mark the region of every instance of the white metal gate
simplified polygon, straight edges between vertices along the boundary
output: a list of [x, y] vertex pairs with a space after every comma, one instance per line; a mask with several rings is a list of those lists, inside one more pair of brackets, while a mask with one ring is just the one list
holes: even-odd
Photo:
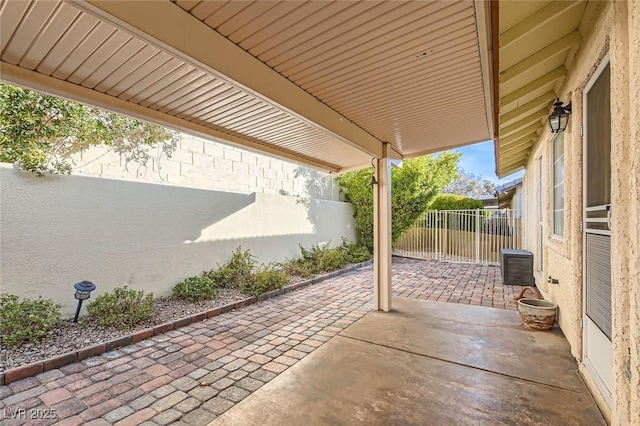
[[500, 264], [500, 250], [504, 248], [520, 249], [522, 242], [522, 226], [521, 211], [513, 209], [491, 210], [477, 210], [428, 210], [415, 222], [413, 226], [402, 234], [394, 244], [393, 253], [401, 256], [457, 262], [467, 262]]

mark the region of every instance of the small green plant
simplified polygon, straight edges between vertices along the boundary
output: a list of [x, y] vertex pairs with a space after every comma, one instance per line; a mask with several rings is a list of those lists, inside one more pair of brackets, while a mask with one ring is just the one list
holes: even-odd
[[328, 272], [340, 269], [346, 266], [347, 262], [344, 255], [343, 251], [340, 247], [332, 248], [324, 247], [322, 250], [317, 252], [316, 257], [316, 267], [318, 271]]
[[[355, 257], [356, 251], [361, 249], [354, 248], [344, 239], [343, 244], [339, 247], [331, 248], [330, 243], [313, 245], [309, 249], [300, 245], [300, 251], [303, 258], [288, 261], [283, 266], [284, 271], [290, 275], [297, 275], [306, 278], [322, 272], [328, 272], [343, 268], [348, 263], [356, 262], [352, 259]], [[354, 256], [349, 256], [349, 250], [353, 251]], [[366, 260], [370, 257], [367, 250]]]
[[282, 269], [287, 275], [292, 276], [300, 276], [306, 278], [313, 276], [315, 274], [313, 265], [303, 259], [296, 259], [290, 260], [282, 264]]
[[371, 259], [371, 254], [367, 248], [367, 247], [361, 244], [349, 242], [344, 236], [342, 239], [341, 249], [343, 250], [345, 258], [348, 263], [357, 263], [364, 262]]
[[115, 288], [113, 293], [106, 293], [98, 297], [92, 302], [87, 307], [89, 315], [97, 320], [99, 324], [120, 329], [127, 329], [152, 316], [154, 307], [153, 293], [144, 294], [145, 291], [130, 289], [126, 286], [118, 288]]
[[253, 279], [253, 271], [257, 263], [256, 258], [251, 254], [249, 250], [243, 251], [239, 246], [232, 254], [231, 258], [228, 262], [217, 269], [204, 273], [204, 276], [211, 279], [216, 287], [225, 288], [232, 288], [240, 290], [245, 287], [250, 286]]
[[287, 273], [280, 269], [278, 269], [273, 265], [267, 265], [262, 267], [262, 269], [255, 273], [251, 285], [242, 289], [243, 293], [247, 294], [251, 294], [256, 296], [269, 291], [282, 288], [289, 280]]
[[4, 343], [7, 347], [14, 347], [26, 342], [31, 342], [39, 340], [46, 336], [61, 316], [60, 305], [55, 303], [50, 299], [44, 299], [40, 297], [36, 299], [21, 298], [15, 295], [6, 293], [0, 293], [0, 334]]
[[218, 292], [218, 291], [213, 280], [204, 274], [201, 276], [196, 276], [187, 278], [174, 286], [172, 290], [173, 296], [177, 298], [194, 302], [213, 298]]

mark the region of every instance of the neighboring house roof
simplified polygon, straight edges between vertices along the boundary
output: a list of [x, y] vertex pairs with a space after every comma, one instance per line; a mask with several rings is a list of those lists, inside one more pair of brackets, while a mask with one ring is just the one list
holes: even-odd
[[495, 189], [494, 196], [496, 196], [497, 197], [499, 193], [505, 193], [511, 190], [516, 188], [518, 186], [522, 185], [523, 179], [524, 178], [517, 178], [510, 182], [500, 185], [496, 186]]
[[494, 194], [498, 201], [498, 206], [501, 208], [507, 208], [511, 207], [511, 202], [518, 188], [522, 186], [523, 178], [518, 178], [502, 185], [496, 186]]

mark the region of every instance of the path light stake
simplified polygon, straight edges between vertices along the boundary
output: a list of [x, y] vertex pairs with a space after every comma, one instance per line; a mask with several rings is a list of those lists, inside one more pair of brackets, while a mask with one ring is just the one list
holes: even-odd
[[78, 300], [78, 303], [73, 322], [77, 323], [82, 304], [83, 301], [90, 298], [90, 292], [96, 289], [96, 286], [92, 282], [88, 281], [81, 281], [73, 285], [76, 290], [74, 297]]

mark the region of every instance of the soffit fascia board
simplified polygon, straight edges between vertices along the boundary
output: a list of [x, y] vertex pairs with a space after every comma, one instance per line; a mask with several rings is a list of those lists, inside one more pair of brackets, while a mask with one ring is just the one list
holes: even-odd
[[499, 35], [500, 31], [499, 18], [499, 9], [500, 5], [498, 0], [494, 0], [489, 2], [491, 3], [491, 9], [492, 35], [491, 35], [493, 54], [493, 77], [494, 92], [493, 107], [493, 114], [492, 118], [494, 122], [494, 141], [493, 145], [494, 149], [495, 172], [496, 176], [500, 167], [499, 146], [500, 142], [499, 109], [499, 99], [500, 95], [499, 78]]
[[501, 156], [507, 158], [518, 152], [529, 151], [535, 144], [536, 139], [529, 139], [522, 142], [517, 146], [512, 147], [505, 149], [501, 151]]
[[[504, 138], [512, 134], [533, 123], [538, 122], [547, 117], [549, 114], [545, 104], [545, 108], [537, 111], [529, 115], [515, 123], [500, 128], [500, 135]], [[541, 127], [541, 124], [538, 126]]]
[[501, 144], [501, 153], [508, 149], [511, 149], [520, 144], [529, 140], [536, 140], [539, 136], [538, 131], [541, 129], [536, 129], [528, 133], [523, 133], [517, 138], [515, 138]]
[[506, 47], [522, 38], [526, 36], [536, 29], [550, 22], [569, 9], [579, 4], [578, 2], [554, 1], [537, 11], [506, 31], [500, 35], [500, 47]]
[[257, 152], [264, 153], [312, 167], [317, 169], [336, 173], [341, 171], [340, 167], [335, 165], [321, 162], [315, 159], [302, 156], [297, 153], [262, 143], [191, 122], [165, 113], [148, 108], [78, 85], [4, 62], [0, 62], [0, 75], [2, 80], [14, 84], [75, 101], [165, 126], [169, 126], [175, 129], [207, 138], [214, 138], [241, 146]]
[[518, 161], [526, 159], [530, 154], [531, 149], [530, 149], [533, 145], [533, 143], [529, 143], [531, 144], [522, 145], [516, 149], [506, 155], [502, 156], [504, 164], [509, 164]]
[[572, 47], [580, 43], [582, 38], [579, 32], [576, 30], [547, 46], [539, 50], [520, 62], [505, 70], [501, 74], [500, 84], [506, 83], [540, 63], [548, 60], [551, 58], [568, 50]]
[[503, 169], [501, 175], [502, 177], [507, 176], [517, 172], [524, 169], [526, 165], [526, 161], [517, 164], [515, 164]]
[[501, 169], [499, 175], [500, 177], [504, 177], [512, 174], [524, 169], [526, 162], [520, 162], [522, 163], [518, 164], [508, 167]]
[[566, 77], [567, 72], [566, 67], [562, 66], [538, 78], [515, 91], [500, 98], [500, 107], [502, 108], [507, 106], [512, 103], [517, 102], [531, 93], [541, 89]]
[[377, 157], [382, 157], [382, 142], [328, 106], [312, 96], [301, 88], [172, 2], [155, 2], [152, 9], [143, 1], [73, 0], [74, 6], [163, 50], [171, 53], [177, 57], [228, 82], [324, 131], [344, 142], [370, 155]]
[[501, 146], [504, 146], [512, 144], [515, 141], [527, 135], [531, 134], [535, 134], [540, 128], [539, 124], [535, 123], [512, 134], [508, 136], [503, 137], [501, 140]]
[[500, 152], [501, 156], [508, 156], [519, 150], [521, 151], [533, 145], [538, 138], [538, 134], [534, 133], [520, 139], [518, 142], [513, 144], [509, 146], [502, 146]]
[[523, 152], [522, 155], [515, 155], [508, 158], [504, 158], [503, 160], [504, 162], [504, 166], [507, 167], [524, 162], [526, 163], [530, 153], [528, 152]]
[[491, 3], [483, 0], [475, 0], [474, 5], [476, 13], [476, 24], [479, 48], [479, 52], [482, 74], [483, 91], [485, 98], [485, 102], [487, 126], [490, 135], [495, 135], [496, 129], [494, 125], [493, 112], [493, 108], [496, 91], [493, 87], [498, 85], [498, 81], [493, 79], [493, 63], [492, 59], [493, 55], [491, 13]]
[[550, 91], [513, 110], [507, 112], [501, 115], [501, 124], [506, 124], [528, 115], [534, 114], [543, 107], [547, 110], [549, 105], [557, 96], [555, 92]]

